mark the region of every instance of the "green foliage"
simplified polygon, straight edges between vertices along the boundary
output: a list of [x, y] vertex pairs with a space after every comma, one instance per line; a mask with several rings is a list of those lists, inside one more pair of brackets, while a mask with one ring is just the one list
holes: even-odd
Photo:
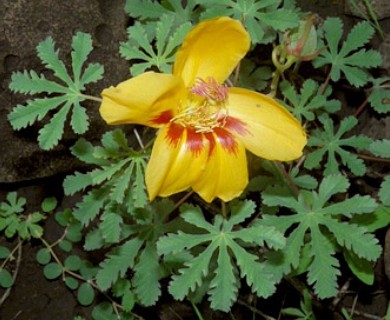
[[356, 87], [360, 87], [366, 84], [369, 79], [369, 75], [366, 69], [379, 66], [382, 61], [380, 53], [374, 50], [367, 50], [362, 48], [367, 44], [374, 34], [374, 30], [367, 21], [362, 21], [354, 26], [343, 43], [340, 48], [340, 42], [343, 32], [343, 24], [340, 18], [327, 18], [323, 26], [324, 38], [326, 45], [317, 58], [313, 62], [314, 66], [318, 68], [330, 64], [331, 68], [330, 76], [333, 81], [339, 81], [342, 72], [350, 84]]
[[16, 235], [22, 239], [39, 238], [43, 235], [43, 228], [38, 224], [45, 218], [41, 213], [37, 212], [26, 214], [24, 214], [24, 207], [26, 203], [26, 199], [22, 197], [18, 197], [16, 192], [9, 192], [6, 197], [6, 201], [0, 202], [0, 231], [4, 231], [4, 234], [7, 238], [11, 238]]
[[198, 13], [196, 8], [197, 4], [194, 0], [189, 0], [185, 2], [178, 0], [165, 0], [161, 1], [149, 0], [127, 0], [125, 8], [126, 12], [132, 17], [142, 22], [146, 25], [159, 19], [163, 16], [167, 16], [172, 21], [175, 28], [192, 21], [198, 21]]
[[122, 219], [117, 206], [123, 206], [128, 212], [132, 212], [137, 208], [145, 206], [147, 199], [144, 183], [144, 175], [148, 154], [142, 151], [138, 153], [127, 145], [127, 140], [124, 134], [121, 130], [114, 130], [103, 135], [101, 140], [102, 146], [93, 147], [92, 144], [81, 138], [71, 149], [74, 155], [82, 161], [92, 164], [100, 165], [98, 168], [86, 173], [77, 172], [73, 175], [66, 177], [63, 184], [66, 195], [71, 195], [92, 186], [94, 188], [86, 194], [78, 205], [74, 215], [84, 226], [87, 225], [103, 211], [101, 218], [103, 223], [99, 225], [104, 237], [110, 238], [113, 243], [119, 241], [119, 235], [122, 224]]
[[370, 138], [362, 135], [356, 136], [354, 135], [347, 138], [342, 138], [346, 133], [356, 126], [358, 122], [356, 118], [350, 116], [343, 119], [341, 122], [337, 132], [335, 132], [333, 120], [326, 115], [324, 115], [318, 119], [322, 122], [323, 129], [318, 128], [312, 131], [307, 144], [310, 147], [316, 147], [316, 150], [308, 154], [305, 164], [305, 168], [311, 169], [319, 167], [320, 163], [326, 154], [325, 172], [324, 170], [325, 175], [339, 173], [340, 165], [336, 155], [339, 156], [342, 164], [348, 167], [353, 174], [360, 176], [364, 174], [366, 170], [364, 162], [354, 154], [348, 151], [349, 148], [366, 149], [368, 148], [371, 142]]
[[[251, 226], [244, 229], [240, 228], [236, 229], [238, 225], [250, 217], [254, 212], [255, 204], [249, 200], [244, 202], [235, 202], [232, 206], [230, 219], [226, 220], [217, 215], [213, 224], [206, 221], [200, 208], [187, 205], [183, 206], [181, 216], [187, 223], [191, 224], [196, 232], [192, 233], [185, 233], [181, 231], [175, 234], [171, 233], [159, 239], [157, 246], [159, 255], [177, 254], [190, 250], [198, 253], [194, 258], [185, 263], [185, 267], [179, 270], [179, 274], [173, 276], [168, 291], [177, 299], [182, 300], [190, 291], [194, 292], [202, 283], [207, 276], [213, 274], [208, 290], [212, 308], [228, 312], [237, 295], [239, 282], [238, 275], [238, 269], [242, 278], [246, 277], [246, 282], [258, 296], [269, 297], [275, 290], [275, 283], [270, 274], [265, 271], [257, 255], [248, 251], [244, 244], [262, 246], [266, 244], [271, 248], [280, 249], [285, 245], [285, 238], [274, 228], [266, 226]], [[233, 256], [235, 264], [233, 264]]]
[[[151, 69], [155, 67], [162, 72], [169, 73], [171, 72], [171, 66], [174, 60], [175, 49], [182, 43], [185, 36], [192, 26], [190, 22], [186, 22], [177, 27], [174, 26], [174, 21], [170, 15], [164, 15], [156, 24], [154, 29], [151, 35], [148, 35], [146, 27], [138, 23], [128, 28], [128, 33], [129, 39], [126, 43], [121, 43], [120, 50], [121, 56], [128, 60], [142, 61], [133, 64], [130, 69], [131, 74], [134, 76]], [[150, 45], [154, 42], [155, 46]]]
[[309, 253], [311, 261], [307, 269], [307, 275], [308, 283], [314, 286], [315, 291], [320, 298], [325, 298], [335, 296], [337, 292], [337, 277], [340, 273], [339, 262], [334, 255], [339, 250], [356, 255], [359, 259], [374, 261], [379, 257], [381, 250], [377, 240], [364, 228], [346, 221], [356, 214], [371, 213], [378, 207], [372, 197], [356, 195], [341, 202], [333, 202], [331, 197], [339, 193], [345, 193], [349, 186], [349, 182], [343, 175], [329, 175], [323, 179], [317, 191], [301, 191], [297, 199], [283, 192], [278, 188], [270, 188], [263, 192], [263, 201], [266, 205], [288, 207], [294, 214], [276, 216], [264, 215], [261, 223], [270, 226], [275, 226], [279, 231], [284, 233], [289, 230], [286, 246], [280, 252], [269, 254], [269, 268], [276, 274], [285, 274], [298, 267], [300, 260], [302, 248], [308, 235]]
[[388, 84], [390, 80], [390, 78], [388, 77], [382, 77], [384, 78], [370, 79], [373, 85], [371, 94], [369, 96], [369, 101], [374, 110], [381, 114], [384, 113], [390, 112], [390, 91], [388, 88]]
[[371, 143], [368, 150], [376, 156], [384, 158], [390, 158], [390, 140], [386, 139], [382, 140], [378, 140]]
[[85, 108], [80, 103], [86, 99], [82, 94], [87, 84], [95, 82], [101, 79], [103, 74], [103, 67], [98, 64], [88, 64], [84, 69], [83, 66], [88, 56], [92, 49], [92, 40], [90, 35], [78, 32], [73, 38], [72, 45], [72, 68], [73, 78], [68, 74], [64, 62], [59, 59], [58, 52], [54, 47], [54, 42], [51, 36], [37, 46], [38, 55], [47, 68], [52, 71], [57, 81], [48, 80], [43, 74], [39, 75], [34, 70], [14, 73], [9, 87], [12, 91], [27, 94], [38, 94], [45, 93], [51, 97], [38, 98], [28, 101], [26, 105], [17, 105], [8, 116], [8, 118], [14, 130], [19, 130], [43, 119], [49, 112], [52, 113], [54, 109], [59, 109], [51, 118], [50, 122], [46, 124], [40, 129], [38, 139], [40, 147], [45, 150], [51, 149], [57, 145], [63, 134], [65, 122], [71, 109], [70, 123], [73, 130], [76, 134], [83, 134], [88, 130], [89, 124], [89, 120]]
[[320, 89], [318, 83], [311, 79], [308, 79], [303, 83], [299, 95], [291, 84], [285, 81], [281, 85], [282, 94], [289, 102], [284, 104], [287, 109], [302, 123], [303, 119], [310, 121], [315, 120], [315, 115], [322, 107], [322, 111], [333, 112], [338, 111], [341, 107], [340, 101], [333, 99], [327, 100], [332, 92], [330, 86], [322, 95], [319, 93]]
[[253, 44], [265, 43], [269, 43], [276, 37], [277, 31], [284, 31], [299, 26], [299, 19], [297, 13], [292, 10], [286, 8], [280, 7], [281, 0], [200, 0], [195, 1], [202, 6], [204, 11], [201, 15], [201, 19], [223, 16], [229, 16], [235, 19], [242, 21], [245, 27], [250, 34], [251, 38]]
[[312, 303], [312, 298], [309, 293], [307, 289], [303, 290], [303, 300], [301, 300], [300, 304], [300, 308], [285, 308], [281, 310], [284, 315], [290, 316], [294, 317], [295, 320], [316, 320], [316, 319], [313, 312]]
[[255, 63], [248, 59], [243, 59], [240, 64], [240, 76], [238, 80], [238, 86], [249, 89], [260, 91], [264, 90], [267, 86], [270, 79], [272, 75], [272, 72], [270, 68], [266, 66], [257, 67]]

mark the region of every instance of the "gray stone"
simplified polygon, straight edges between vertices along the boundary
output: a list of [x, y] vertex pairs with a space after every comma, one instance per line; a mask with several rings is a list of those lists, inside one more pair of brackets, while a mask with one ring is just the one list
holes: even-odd
[[[346, 0], [345, 3], [345, 13], [348, 14], [358, 17], [363, 18], [370, 17], [370, 15], [365, 5], [364, 6], [364, 1], [360, 0]], [[371, 0], [370, 2], [373, 10], [379, 20], [383, 19], [388, 18], [390, 17], [390, 2], [387, 0]], [[361, 10], [357, 10], [353, 5], [353, 3], [355, 3], [359, 6]]]
[[[67, 126], [63, 140], [53, 151], [43, 151], [39, 148], [37, 140], [38, 130], [45, 124], [46, 119], [18, 132], [13, 131], [7, 119], [7, 115], [18, 104], [24, 104], [29, 97], [25, 95], [11, 93], [8, 87], [13, 72], [33, 69], [38, 72], [43, 72], [50, 77], [50, 72], [46, 71], [36, 54], [36, 47], [38, 43], [50, 36], [54, 39], [56, 46], [60, 51], [60, 57], [69, 67], [72, 36], [79, 31], [92, 34], [94, 48], [88, 61], [101, 63], [105, 69], [104, 79], [88, 87], [88, 94], [98, 96], [103, 88], [116, 84], [129, 77], [129, 67], [127, 62], [119, 56], [119, 42], [126, 40], [126, 25], [128, 18], [124, 10], [125, 0], [91, 0], [87, 1], [71, 0], [17, 0], [13, 1], [5, 0], [0, 0], [0, 10], [1, 14], [0, 25], [0, 128], [2, 136], [1, 140], [0, 163], [0, 183], [21, 181], [51, 176], [56, 174], [70, 171], [81, 165], [69, 154], [69, 148], [78, 138]], [[92, 141], [100, 139], [102, 133], [112, 128], [108, 127], [100, 117], [98, 111], [99, 104], [88, 100], [84, 105], [87, 109], [91, 121], [89, 130], [84, 137]]]

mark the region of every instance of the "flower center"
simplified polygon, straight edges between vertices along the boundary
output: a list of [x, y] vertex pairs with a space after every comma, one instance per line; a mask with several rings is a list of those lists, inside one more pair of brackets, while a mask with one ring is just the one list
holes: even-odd
[[210, 77], [205, 80], [201, 79], [197, 79], [194, 86], [189, 89], [189, 95], [186, 103], [179, 108], [179, 114], [170, 120], [185, 127], [190, 127], [194, 128], [196, 132], [201, 133], [208, 132], [212, 132], [214, 128], [224, 126], [228, 115], [225, 103], [228, 97], [228, 91], [226, 86], [218, 84], [214, 78]]

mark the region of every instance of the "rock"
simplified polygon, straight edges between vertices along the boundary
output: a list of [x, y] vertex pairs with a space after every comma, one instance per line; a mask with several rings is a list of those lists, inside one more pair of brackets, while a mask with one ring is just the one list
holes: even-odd
[[[351, 15], [362, 18], [370, 17], [370, 15], [365, 5], [364, 6], [364, 1], [360, 0], [346, 0], [345, 3], [345, 13]], [[376, 15], [378, 20], [379, 20], [390, 17], [390, 2], [387, 0], [372, 0], [370, 1], [371, 3], [372, 9]], [[357, 10], [353, 5], [354, 2], [359, 6], [361, 10]]]
[[[36, 54], [36, 46], [50, 35], [56, 43], [56, 48], [60, 50], [60, 57], [69, 67], [72, 36], [78, 31], [92, 34], [94, 48], [87, 61], [101, 63], [105, 69], [104, 79], [88, 87], [89, 94], [99, 96], [100, 91], [104, 88], [118, 83], [129, 77], [129, 67], [127, 62], [119, 56], [119, 41], [126, 41], [126, 26], [128, 18], [124, 10], [125, 1], [119, 0], [106, 1], [102, 0], [79, 1], [75, 0], [60, 1], [56, 0], [20, 0], [14, 1], [0, 0], [0, 11], [2, 15], [0, 22], [0, 100], [1, 104], [0, 113], [0, 128], [2, 135], [2, 149], [0, 153], [0, 183], [14, 182], [51, 176], [59, 173], [71, 171], [80, 164], [70, 155], [69, 148], [79, 137], [66, 127], [64, 138], [53, 151], [43, 151], [39, 148], [37, 140], [38, 132], [47, 119], [36, 123], [32, 126], [17, 132], [13, 131], [7, 119], [9, 112], [18, 104], [24, 104], [29, 97], [25, 95], [12, 93], [8, 88], [13, 72], [33, 69], [39, 73], [43, 72], [50, 77], [50, 72], [46, 71]], [[90, 140], [100, 140], [101, 134], [110, 129], [98, 115], [98, 103], [87, 101], [84, 105], [87, 109], [91, 121], [89, 130], [84, 137]]]

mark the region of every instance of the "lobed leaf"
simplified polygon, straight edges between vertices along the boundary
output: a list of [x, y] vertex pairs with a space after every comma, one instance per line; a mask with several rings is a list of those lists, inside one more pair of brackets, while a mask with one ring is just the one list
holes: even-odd
[[120, 246], [115, 249], [114, 251], [107, 255], [107, 257], [99, 266], [99, 270], [96, 276], [96, 282], [100, 289], [104, 291], [111, 287], [114, 282], [118, 280], [119, 277], [124, 277], [128, 269], [134, 265], [134, 260], [138, 253], [143, 243], [142, 239], [136, 238], [129, 240]]
[[161, 294], [161, 290], [159, 280], [161, 276], [161, 268], [159, 263], [159, 259], [156, 248], [154, 244], [150, 242], [148, 242], [142, 252], [139, 256], [139, 260], [134, 269], [133, 285], [138, 298], [143, 305], [148, 306], [154, 305], [158, 299]]

